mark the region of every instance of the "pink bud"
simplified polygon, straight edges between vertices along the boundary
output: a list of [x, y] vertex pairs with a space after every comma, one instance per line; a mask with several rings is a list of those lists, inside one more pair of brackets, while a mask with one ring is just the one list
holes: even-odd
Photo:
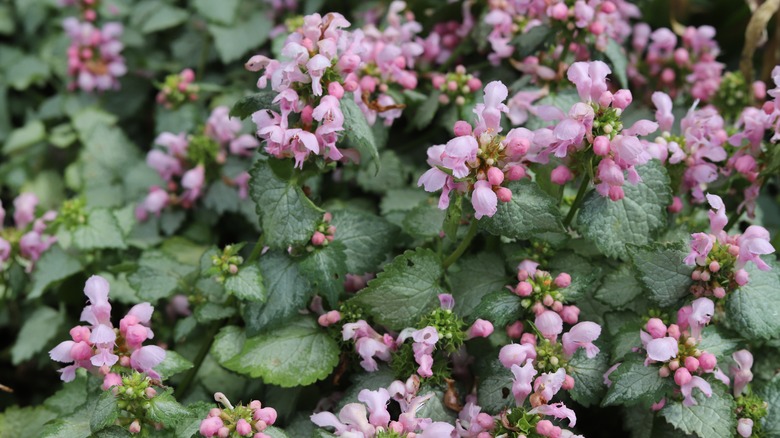
[[645, 328], [650, 335], [655, 339], [662, 338], [666, 336], [667, 332], [667, 328], [663, 321], [658, 318], [652, 318], [647, 321]]
[[469, 135], [472, 133], [472, 127], [467, 121], [460, 120], [455, 123], [454, 128], [454, 132], [457, 137]]
[[493, 324], [488, 321], [480, 319], [477, 319], [474, 323], [470, 328], [468, 332], [468, 338], [470, 339], [479, 337], [484, 338], [490, 336], [494, 330]]
[[488, 182], [492, 185], [496, 186], [501, 185], [504, 179], [504, 174], [501, 170], [496, 167], [490, 167], [487, 172], [487, 176]]
[[593, 150], [596, 155], [601, 156], [605, 156], [609, 154], [610, 150], [610, 143], [609, 139], [605, 136], [597, 136], [593, 142]]
[[564, 288], [568, 287], [571, 283], [572, 280], [570, 275], [564, 272], [562, 272], [556, 277], [554, 281], [555, 285], [559, 287], [560, 288]]
[[449, 91], [455, 91], [458, 89], [458, 85], [456, 81], [452, 81], [452, 80], [447, 83], [447, 87]]
[[735, 280], [738, 285], [743, 286], [747, 284], [749, 280], [749, 275], [746, 270], [742, 269], [738, 269], [740, 270], [737, 270], [735, 276]]
[[195, 78], [195, 74], [193, 70], [189, 68], [185, 68], [180, 74], [180, 78], [181, 76], [182, 81], [189, 83], [193, 82]]
[[200, 434], [206, 437], [212, 437], [218, 434], [221, 428], [223, 428], [223, 423], [221, 419], [217, 416], [209, 416], [209, 417], [201, 421], [200, 428], [199, 427]]
[[550, 13], [550, 17], [556, 20], [563, 20], [567, 18], [568, 14], [568, 8], [565, 3], [558, 3], [552, 7]]
[[689, 54], [689, 53], [686, 49], [681, 47], [681, 48], [676, 49], [674, 53], [674, 58], [675, 62], [679, 65], [684, 65], [688, 63], [690, 59]]
[[222, 411], [221, 409], [217, 408], [211, 408], [208, 414], [209, 417], [218, 417], [221, 415]]
[[149, 399], [153, 398], [157, 395], [157, 391], [153, 388], [151, 387], [147, 387], [144, 391], [145, 396]]
[[268, 407], [255, 411], [254, 414], [253, 419], [257, 421], [259, 420], [264, 422], [269, 425], [274, 424], [277, 418], [277, 413], [275, 409]]
[[673, 70], [669, 68], [665, 68], [662, 72], [660, 77], [662, 82], [668, 84], [673, 83], [675, 79], [675, 74]]
[[242, 436], [247, 436], [251, 434], [252, 434], [252, 426], [244, 419], [242, 418], [237, 421], [236, 426], [236, 433], [237, 433]]
[[632, 95], [630, 91], [626, 89], [619, 89], [614, 95], [613, 107], [623, 110], [629, 105], [631, 104], [632, 100]]
[[535, 334], [526, 332], [528, 333], [523, 333], [520, 339], [520, 343], [523, 344], [528, 344], [537, 345], [537, 339]]
[[541, 314], [546, 310], [544, 305], [540, 302], [535, 302], [531, 308], [532, 312], [537, 316]]
[[311, 243], [315, 246], [320, 246], [324, 243], [325, 239], [325, 235], [319, 231], [315, 231], [311, 239]]
[[617, 201], [623, 199], [625, 195], [623, 190], [622, 187], [616, 186], [611, 186], [608, 193], [609, 197], [612, 201]]
[[562, 310], [560, 311], [560, 315], [564, 322], [571, 325], [576, 324], [578, 321], [580, 310], [577, 306], [571, 305], [573, 306], [563, 306]]
[[562, 313], [563, 305], [561, 301], [554, 301], [551, 307], [554, 311], [559, 313], [559, 315]]
[[732, 244], [728, 246], [728, 251], [730, 255], [737, 256], [739, 255], [740, 250], [739, 246]]
[[522, 336], [524, 327], [522, 322], [518, 320], [511, 324], [506, 327], [506, 331], [508, 336], [513, 339], [518, 339]]
[[74, 342], [79, 342], [83, 341], [88, 342], [89, 338], [90, 338], [91, 332], [89, 328], [84, 326], [74, 326], [69, 332], [71, 337]]
[[676, 371], [680, 366], [679, 361], [676, 359], [673, 360], [668, 363], [668, 368], [672, 371]]
[[681, 335], [679, 326], [676, 324], [670, 324], [667, 330], [667, 334], [671, 337], [675, 338], [675, 339], [679, 340], [680, 335]]
[[674, 214], [678, 213], [682, 210], [683, 206], [682, 202], [680, 197], [675, 196], [671, 205], [668, 206], [667, 209], [670, 213]]
[[131, 434], [135, 434], [140, 433], [141, 429], [141, 426], [138, 420], [135, 420], [129, 425], [128, 430]]
[[551, 173], [551, 181], [555, 184], [559, 185], [563, 185], [572, 180], [574, 176], [570, 170], [564, 165], [558, 165]]
[[329, 320], [328, 322], [327, 314], [323, 314], [319, 316], [317, 320], [318, 324], [323, 327], [328, 327], [330, 324]]
[[690, 372], [686, 368], [680, 367], [675, 372], [674, 376], [674, 380], [677, 385], [681, 386], [685, 385], [691, 381], [692, 377]]
[[601, 4], [601, 12], [608, 14], [615, 12], [617, 8], [615, 4], [611, 1], [608, 0]]
[[599, 21], [595, 21], [590, 24], [588, 28], [592, 34], [599, 36], [599, 35], [603, 34], [606, 29], [605, 25], [601, 22]]
[[530, 296], [533, 290], [533, 286], [528, 282], [524, 281], [518, 284], [515, 290], [515, 292], [518, 296], [525, 297]]
[[655, 412], [659, 411], [660, 410], [665, 406], [666, 400], [665, 398], [662, 398], [660, 401], [655, 403], [651, 405], [651, 410]]
[[598, 100], [598, 105], [604, 108], [605, 108], [609, 107], [612, 103], [614, 99], [614, 95], [610, 91], [606, 90], [600, 96]]
[[710, 276], [709, 272], [705, 271], [702, 271], [700, 275], [700, 280], [706, 282], [707, 282], [710, 280]]
[[666, 366], [662, 366], [659, 370], [659, 376], [663, 378], [665, 378], [669, 376], [670, 375], [670, 371], [668, 367]]
[[335, 81], [328, 84], [328, 94], [335, 97], [335, 98], [340, 99], [343, 97], [345, 91], [344, 90], [343, 86], [338, 82], [335, 82]]
[[726, 293], [725, 289], [722, 287], [717, 287], [713, 289], [713, 294], [716, 298], [721, 299], [725, 297]]
[[756, 100], [764, 100], [766, 97], [766, 84], [762, 81], [755, 81], [752, 85], [753, 93]]
[[567, 390], [567, 391], [572, 389], [575, 385], [575, 380], [570, 375], [566, 375], [564, 381], [562, 385], [562, 389]]
[[308, 125], [313, 123], [313, 109], [311, 105], [306, 105], [301, 111], [301, 120], [303, 123]]
[[358, 84], [356, 81], [352, 80], [346, 80], [343, 87], [347, 92], [353, 92], [358, 89]]
[[485, 413], [481, 413], [476, 416], [476, 421], [479, 426], [485, 429], [491, 430], [494, 426], [494, 418], [490, 415]]
[[518, 166], [513, 166], [509, 168], [506, 175], [507, 179], [511, 181], [516, 181], [521, 179], [526, 176], [526, 172], [524, 167], [517, 165]]
[[552, 306], [552, 305], [554, 302], [554, 300], [552, 296], [548, 294], [544, 296], [542, 301], [545, 306], [548, 307]]
[[502, 202], [507, 202], [511, 201], [512, 197], [512, 193], [511, 190], [505, 187], [500, 187], [496, 192], [497, 198]]
[[764, 114], [771, 115], [774, 111], [775, 107], [774, 102], [770, 101], [766, 101], [762, 106], [762, 110], [766, 113]]
[[709, 270], [712, 272], [718, 272], [720, 269], [720, 264], [716, 261], [712, 261], [709, 265]]
[[692, 373], [694, 373], [699, 367], [699, 360], [692, 356], [689, 356], [685, 358], [684, 363], [686, 369]]
[[701, 271], [697, 270], [693, 270], [695, 271], [692, 271], [691, 276], [692, 280], [697, 281], [699, 281], [701, 278]]
[[228, 438], [230, 434], [230, 429], [226, 427], [222, 427], [218, 430], [217, 435], [220, 438]]
[[438, 74], [440, 75], [437, 75], [433, 76], [432, 81], [433, 88], [440, 89], [442, 85], [446, 82], [446, 78], [442, 75]]
[[468, 79], [467, 84], [467, 85], [472, 92], [476, 92], [482, 88], [482, 81], [477, 78], [471, 77], [473, 78]]
[[333, 324], [339, 321], [340, 321], [341, 317], [340, 311], [332, 310], [327, 313], [326, 313], [329, 324]]
[[115, 373], [109, 373], [105, 375], [102, 386], [100, 387], [104, 390], [107, 390], [112, 387], [117, 386], [122, 386], [122, 377]]
[[699, 356], [698, 361], [700, 366], [704, 372], [712, 372], [717, 365], [717, 361], [716, 357], [712, 354], [707, 352], [704, 352]]

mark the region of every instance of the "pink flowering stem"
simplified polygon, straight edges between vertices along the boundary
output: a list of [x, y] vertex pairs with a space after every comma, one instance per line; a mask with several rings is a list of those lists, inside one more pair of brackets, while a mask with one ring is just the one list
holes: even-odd
[[566, 217], [563, 222], [563, 226], [568, 227], [569, 226], [579, 208], [584, 200], [585, 194], [589, 185], [589, 178], [584, 174], [582, 180], [575, 199]]

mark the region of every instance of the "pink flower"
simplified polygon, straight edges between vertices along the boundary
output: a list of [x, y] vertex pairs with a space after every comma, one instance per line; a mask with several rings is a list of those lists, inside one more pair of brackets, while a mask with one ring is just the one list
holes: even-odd
[[390, 398], [389, 392], [384, 388], [380, 388], [375, 391], [373, 391], [366, 389], [361, 390], [358, 395], [358, 400], [363, 403], [368, 407], [369, 415], [369, 422], [373, 425], [379, 427], [386, 427], [390, 421], [391, 417], [387, 409], [387, 405]]
[[19, 195], [13, 202], [15, 210], [13, 215], [16, 227], [19, 229], [24, 229], [29, 224], [35, 220], [35, 209], [39, 202], [38, 197], [32, 193], [26, 192]]
[[696, 400], [692, 396], [692, 391], [695, 387], [699, 389], [708, 397], [712, 396], [712, 391], [711, 387], [708, 382], [700, 377], [696, 376], [692, 376], [691, 380], [686, 384], [681, 386], [681, 391], [684, 398], [683, 403], [686, 406], [690, 406], [697, 405]]
[[674, 123], [674, 116], [672, 112], [673, 106], [672, 101], [668, 94], [661, 92], [654, 92], [652, 95], [652, 101], [656, 108], [655, 116], [661, 130], [666, 132], [670, 131]]
[[512, 392], [515, 398], [517, 406], [521, 406], [529, 394], [533, 391], [531, 385], [533, 378], [537, 373], [533, 366], [531, 359], [528, 359], [523, 367], [518, 366], [520, 365], [514, 364], [511, 366], [511, 370], [514, 376], [512, 387]]
[[231, 153], [235, 155], [242, 156], [251, 156], [253, 152], [260, 144], [258, 140], [253, 136], [246, 134], [244, 134], [230, 141], [229, 148]]
[[201, 421], [200, 428], [199, 427], [200, 434], [206, 437], [212, 437], [217, 435], [218, 431], [222, 428], [224, 424], [220, 417], [216, 416], [211, 416]]
[[507, 112], [508, 108], [502, 102], [507, 99], [508, 93], [507, 87], [501, 81], [492, 81], [485, 86], [484, 91], [484, 103], [476, 105], [474, 112], [477, 118], [475, 134], [478, 138], [484, 132], [498, 133], [502, 130], [500, 123], [502, 112]]
[[453, 425], [443, 422], [433, 422], [428, 425], [424, 428], [422, 433], [415, 435], [420, 438], [435, 438], [450, 437], [455, 430], [455, 428]]
[[546, 401], [550, 401], [555, 394], [560, 390], [566, 378], [566, 372], [564, 368], [560, 368], [554, 373], [544, 373], [534, 381], [534, 391], [542, 397]]
[[191, 206], [200, 197], [205, 181], [205, 168], [200, 164], [194, 168], [187, 171], [182, 177], [181, 184], [185, 190], [182, 196], [182, 201]]
[[688, 319], [688, 322], [691, 328], [692, 337], [699, 340], [701, 337], [701, 329], [709, 323], [714, 313], [714, 303], [708, 298], [699, 298], [692, 303], [692, 311]]
[[776, 250], [770, 243], [770, 236], [768, 231], [761, 226], [751, 225], [745, 231], [737, 240], [737, 244], [739, 248], [736, 265], [737, 269], [744, 267], [747, 262], [751, 261], [761, 270], [766, 271], [770, 270], [770, 266], [760, 258], [760, 255], [772, 254]]
[[471, 339], [479, 337], [484, 338], [488, 337], [494, 331], [494, 327], [490, 321], [483, 320], [481, 319], [477, 319], [468, 330], [467, 339]]
[[465, 163], [474, 161], [479, 147], [477, 141], [472, 135], [457, 137], [448, 141], [441, 156], [441, 161], [444, 166], [452, 170], [453, 176], [457, 178], [463, 178], [469, 175], [470, 169]]
[[710, 225], [711, 229], [714, 234], [720, 234], [723, 230], [728, 221], [725, 211], [725, 205], [720, 197], [716, 195], [707, 194], [706, 198], [709, 204], [715, 211], [711, 210], [707, 212], [710, 219]]
[[693, 266], [698, 264], [703, 266], [706, 262], [706, 259], [714, 244], [714, 236], [704, 233], [695, 233], [690, 236], [692, 237], [691, 244], [691, 250], [684, 260], [684, 263], [689, 266]]
[[130, 359], [131, 367], [137, 371], [145, 373], [154, 378], [158, 378], [160, 377], [153, 369], [165, 359], [166, 354], [165, 350], [157, 346], [147, 345], [135, 350], [131, 355]]
[[651, 339], [646, 345], [647, 354], [649, 359], [660, 362], [665, 362], [677, 356], [679, 351], [678, 341], [672, 337], [663, 337], [665, 338]]
[[611, 72], [610, 68], [603, 61], [594, 61], [592, 62], [576, 62], [571, 65], [567, 73], [568, 79], [575, 84], [579, 95], [582, 100], [587, 102], [592, 101], [598, 101], [600, 96], [607, 90], [606, 78]]
[[743, 349], [732, 354], [732, 357], [736, 365], [731, 367], [730, 372], [734, 378], [734, 388], [733, 386], [734, 397], [740, 396], [743, 392], [748, 383], [752, 381], [753, 377], [751, 370], [753, 363], [753, 355], [747, 350]]
[[748, 418], [741, 418], [738, 420], [737, 431], [740, 436], [744, 438], [748, 438], [752, 436], [752, 431], [754, 423], [752, 419]]
[[472, 204], [475, 210], [475, 218], [480, 219], [484, 216], [492, 217], [496, 213], [498, 200], [495, 192], [493, 192], [492, 187], [488, 181], [480, 180], [474, 184], [474, 190], [472, 193]]
[[236, 433], [237, 433], [242, 436], [247, 436], [251, 434], [252, 434], [252, 426], [244, 419], [242, 418], [237, 421], [236, 426]]
[[236, 118], [229, 117], [230, 109], [226, 106], [219, 106], [214, 109], [207, 120], [205, 130], [206, 133], [220, 143], [225, 144], [235, 139], [242, 126], [240, 121]]
[[566, 417], [569, 421], [569, 426], [576, 426], [576, 415], [574, 411], [568, 408], [562, 403], [556, 403], [549, 405], [541, 405], [529, 411], [529, 414], [539, 414], [547, 416], [552, 416], [561, 419]]
[[578, 348], [585, 348], [587, 358], [594, 358], [598, 353], [600, 349], [592, 343], [600, 336], [601, 328], [598, 324], [588, 321], [584, 321], [575, 325], [566, 333], [562, 337], [562, 341], [564, 353], [570, 358]]
[[312, 88], [314, 96], [322, 96], [322, 91], [321, 80], [326, 68], [330, 67], [331, 61], [326, 57], [320, 54], [316, 54], [305, 64], [312, 79]]
[[530, 359], [535, 359], [537, 355], [535, 346], [531, 344], [508, 344], [501, 348], [499, 355], [499, 359], [503, 366], [510, 369], [514, 364], [519, 366]]
[[188, 145], [187, 137], [185, 133], [181, 133], [177, 135], [167, 132], [162, 132], [154, 141], [155, 144], [162, 146], [168, 149], [168, 154], [177, 157], [186, 157]]
[[544, 337], [550, 339], [554, 339], [563, 331], [563, 322], [560, 316], [555, 312], [550, 310], [546, 310], [535, 317], [535, 324]]

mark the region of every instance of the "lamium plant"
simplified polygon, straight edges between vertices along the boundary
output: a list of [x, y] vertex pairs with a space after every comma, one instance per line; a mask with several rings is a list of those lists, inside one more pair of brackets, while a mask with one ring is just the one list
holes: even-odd
[[55, 2], [0, 2], [0, 332], [9, 340], [0, 349], [0, 437], [509, 438], [631, 437], [780, 438], [780, 298], [780, 58], [778, 54], [780, 1], [544, 0], [359, 1], [311, 0], [64, 0]]

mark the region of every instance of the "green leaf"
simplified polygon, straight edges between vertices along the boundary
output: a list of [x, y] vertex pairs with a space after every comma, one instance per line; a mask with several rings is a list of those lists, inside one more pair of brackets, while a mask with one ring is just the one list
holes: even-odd
[[572, 358], [568, 361], [568, 374], [574, 378], [575, 385], [570, 392], [572, 399], [586, 407], [598, 404], [607, 390], [602, 377], [609, 367], [607, 353], [603, 350], [595, 357], [591, 359], [587, 358], [584, 349], [578, 349]]
[[438, 283], [443, 271], [439, 260], [433, 251], [426, 249], [419, 249], [412, 251], [407, 251], [402, 255], [397, 256], [390, 264], [386, 265], [384, 271], [378, 274], [376, 279], [370, 281], [365, 289], [352, 299], [374, 318], [376, 322], [391, 329], [400, 329], [414, 325], [422, 315], [434, 307], [438, 294], [443, 292]]
[[290, 317], [306, 306], [313, 293], [308, 282], [299, 269], [299, 265], [285, 253], [277, 252], [270, 252], [260, 257], [259, 266], [267, 293], [267, 299], [265, 303], [257, 302], [250, 302], [245, 306], [244, 317], [247, 327], [247, 333], [251, 336], [285, 321]]
[[437, 90], [430, 93], [424, 102], [418, 107], [412, 120], [412, 126], [416, 129], [421, 130], [429, 126], [435, 116], [440, 104], [439, 99], [441, 92]]
[[603, 406], [620, 405], [632, 405], [642, 402], [648, 404], [658, 402], [671, 387], [670, 379], [664, 379], [659, 376], [659, 367], [651, 365], [646, 367], [640, 359], [632, 359], [621, 364], [609, 377], [612, 383], [602, 403]]
[[634, 272], [629, 264], [621, 264], [619, 268], [606, 275], [600, 288], [596, 292], [595, 297], [602, 302], [609, 305], [614, 308], [619, 309], [623, 308], [628, 305], [641, 294], [641, 285], [635, 276]]
[[222, 26], [213, 24], [208, 26], [210, 32], [214, 38], [214, 43], [221, 60], [224, 64], [228, 64], [239, 59], [244, 55], [250, 51], [259, 49], [267, 40], [273, 24], [264, 12], [256, 12], [245, 19], [229, 26]]
[[39, 58], [32, 56], [25, 56], [12, 63], [6, 70], [5, 79], [8, 84], [18, 91], [23, 91], [28, 89], [32, 84], [42, 84], [50, 77], [50, 70], [48, 65]]
[[265, 301], [266, 297], [266, 291], [263, 284], [263, 278], [257, 266], [250, 265], [241, 267], [236, 275], [228, 276], [225, 282], [225, 290], [242, 300], [249, 301]]
[[719, 326], [713, 325], [709, 325], [702, 330], [702, 338], [697, 347], [699, 350], [708, 352], [716, 356], [719, 362], [726, 362], [731, 354], [739, 348], [740, 343], [738, 339], [729, 338], [727, 334]]
[[380, 263], [387, 259], [394, 244], [398, 229], [384, 219], [371, 213], [355, 210], [345, 209], [343, 210], [334, 210], [331, 224], [336, 227], [335, 241], [340, 242], [344, 245], [344, 253], [346, 257], [347, 272], [357, 274], [377, 271]]
[[35, 120], [29, 122], [23, 126], [11, 132], [3, 147], [3, 154], [11, 154], [35, 144], [46, 139], [45, 125], [39, 120]]
[[87, 401], [88, 394], [87, 377], [77, 375], [76, 380], [62, 384], [62, 388], [53, 395], [44, 401], [43, 405], [48, 409], [62, 416], [75, 412], [83, 406]]
[[175, 437], [181, 437], [192, 438], [197, 433], [198, 433], [201, 421], [206, 417], [209, 411], [214, 405], [213, 403], [207, 403], [202, 401], [187, 406], [188, 416], [179, 418], [181, 419], [175, 423]]
[[147, 0], [138, 4], [134, 7], [130, 22], [133, 28], [138, 29], [145, 34], [161, 31], [178, 25], [186, 21], [189, 15], [185, 10], [178, 8], [157, 0]]
[[67, 253], [56, 243], [46, 251], [36, 263], [34, 271], [32, 275], [32, 284], [28, 299], [34, 299], [41, 296], [46, 288], [53, 284], [81, 271], [82, 267], [81, 262], [75, 257]]
[[543, 25], [539, 25], [532, 28], [525, 32], [520, 34], [513, 39], [511, 43], [516, 49], [513, 56], [518, 59], [521, 59], [540, 51], [542, 47], [550, 38], [554, 33], [551, 28]]
[[255, 378], [262, 378], [265, 383], [287, 387], [309, 385], [328, 376], [338, 363], [340, 351], [337, 343], [310, 318], [300, 317], [281, 328], [246, 340], [241, 354], [228, 361], [227, 365], [232, 369]]
[[373, 131], [361, 110], [354, 101], [354, 98], [351, 93], [347, 93], [340, 101], [340, 108], [344, 116], [344, 124], [345, 140], [349, 146], [357, 149], [361, 156], [361, 161], [366, 162], [370, 161], [374, 164], [376, 173], [379, 171], [379, 155], [375, 140]]
[[506, 290], [499, 290], [486, 295], [472, 311], [470, 321], [479, 318], [485, 319], [491, 322], [497, 327], [503, 327], [519, 319], [523, 314], [523, 310], [520, 297]]
[[235, 326], [224, 326], [218, 333], [211, 348], [211, 354], [218, 363], [224, 364], [234, 357], [241, 353], [243, 346], [246, 341], [246, 334], [242, 328]]
[[369, 192], [380, 194], [386, 193], [390, 190], [408, 187], [410, 172], [409, 165], [401, 161], [397, 153], [392, 150], [383, 150], [379, 157], [378, 169], [364, 166], [359, 169], [357, 175], [357, 182], [362, 189]]
[[80, 412], [70, 417], [62, 419], [58, 419], [53, 422], [47, 423], [40, 434], [41, 438], [87, 438], [91, 436], [89, 417]]
[[591, 296], [598, 287], [603, 275], [603, 270], [598, 263], [591, 263], [595, 258], [586, 258], [571, 252], [559, 252], [548, 262], [548, 268], [553, 276], [557, 276], [560, 272], [567, 272], [572, 278], [572, 282], [568, 287], [562, 290], [564, 297], [569, 301], [580, 301], [581, 310], [583, 310], [583, 306], [588, 304]]
[[604, 52], [612, 67], [612, 72], [618, 80], [621, 87], [626, 88], [628, 87], [627, 71], [628, 60], [622, 46], [613, 39], [609, 38], [606, 48]]
[[511, 371], [503, 366], [497, 359], [492, 359], [487, 365], [479, 369], [480, 381], [478, 387], [478, 397], [479, 403], [485, 412], [494, 415], [506, 408], [515, 405], [515, 400], [512, 394], [511, 388], [514, 377]]
[[118, 425], [114, 425], [107, 428], [103, 429], [98, 432], [93, 434], [91, 438], [129, 438], [133, 436], [130, 433], [127, 428], [124, 428]]
[[766, 416], [762, 419], [761, 424], [765, 433], [768, 438], [775, 438], [780, 437], [780, 375], [777, 375], [758, 392], [761, 397], [768, 405]]
[[403, 221], [403, 225], [404, 231], [414, 237], [426, 240], [432, 238], [437, 237], [442, 230], [444, 221], [446, 214], [446, 210], [439, 209], [435, 202], [430, 200], [415, 207], [408, 213]]
[[458, 314], [464, 316], [471, 315], [474, 310], [489, 293], [502, 290], [506, 291], [505, 287], [509, 282], [502, 258], [497, 254], [489, 252], [484, 252], [479, 254], [462, 258], [457, 264], [460, 270], [449, 274], [450, 282], [455, 303], [454, 311]]
[[451, 196], [449, 205], [446, 211], [446, 215], [444, 220], [443, 227], [446, 237], [453, 241], [457, 241], [457, 232], [462, 220], [463, 206], [462, 207], [463, 195], [458, 192]]
[[232, 117], [238, 117], [243, 120], [249, 117], [256, 112], [262, 110], [278, 110], [278, 104], [274, 104], [273, 101], [277, 94], [277, 93], [271, 90], [261, 90], [260, 92], [243, 97], [236, 102], [232, 107], [229, 115]]
[[491, 217], [484, 217], [479, 220], [480, 228], [494, 235], [501, 235], [512, 238], [521, 239], [528, 239], [540, 233], [549, 232], [564, 232], [561, 220], [560, 212], [557, 205], [557, 201], [541, 190], [538, 185], [526, 179], [510, 182], [507, 187], [512, 191], [512, 199], [508, 202], [499, 202], [496, 214]]
[[90, 430], [94, 433], [114, 424], [119, 416], [119, 410], [116, 396], [110, 391], [103, 391], [90, 411]]
[[301, 273], [308, 279], [314, 291], [327, 300], [331, 307], [337, 307], [339, 297], [344, 291], [344, 282], [347, 271], [345, 248], [343, 244], [336, 239], [325, 247], [316, 249], [299, 261]]
[[241, 2], [240, 0], [221, 0], [218, 2], [211, 0], [194, 0], [193, 5], [200, 15], [201, 15], [208, 20], [222, 24], [229, 25], [233, 24], [235, 19], [238, 8]]
[[736, 406], [734, 400], [726, 391], [725, 387], [716, 382], [712, 386], [712, 397], [706, 397], [700, 390], [694, 390], [694, 397], [698, 404], [691, 406], [685, 406], [680, 402], [669, 402], [659, 413], [672, 425], [677, 429], [688, 434], [695, 434], [702, 438], [730, 438], [734, 436], [737, 425], [737, 420], [735, 412]]
[[47, 345], [51, 341], [57, 336], [58, 331], [64, 320], [64, 315], [57, 311], [49, 307], [42, 306], [37, 308], [33, 313], [26, 318], [11, 350], [11, 361], [13, 365], [18, 365], [23, 362], [34, 357], [34, 355], [42, 351]]
[[671, 306], [690, 293], [689, 289], [692, 283], [691, 274], [694, 268], [686, 265], [683, 261], [687, 253], [683, 248], [683, 244], [662, 244], [657, 243], [647, 246], [638, 247], [630, 249], [630, 254], [634, 270], [638, 273], [637, 278], [644, 287], [651, 300], [662, 306]]
[[165, 380], [175, 375], [192, 368], [195, 365], [175, 351], [171, 350], [167, 350], [163, 361], [153, 369], [161, 376], [161, 380]]
[[646, 245], [666, 226], [667, 220], [666, 208], [672, 201], [669, 179], [665, 169], [654, 159], [650, 163], [636, 168], [642, 179], [637, 185], [628, 184], [624, 186], [625, 198], [618, 201], [612, 201], [594, 191], [588, 194], [577, 216], [578, 230], [605, 255], [609, 257], [626, 259], [628, 255], [626, 244]]
[[125, 242], [123, 232], [112, 212], [106, 209], [95, 209], [88, 213], [86, 223], [73, 230], [72, 235], [73, 241], [77, 247], [84, 250], [110, 248], [125, 249], [127, 246]]
[[149, 401], [150, 406], [147, 412], [149, 416], [153, 421], [162, 423], [164, 425], [170, 427], [174, 425], [178, 422], [190, 416], [190, 412], [177, 401], [173, 396], [171, 390], [166, 390], [164, 393], [158, 394]]
[[[56, 418], [57, 414], [42, 406], [20, 408], [15, 406], [4, 408], [4, 410], [0, 415], [0, 437], [9, 438], [25, 436], [34, 437], [41, 436], [44, 423]], [[90, 433], [87, 428], [87, 435]]]
[[179, 288], [180, 282], [184, 282], [184, 277], [195, 271], [194, 263], [185, 264], [177, 260], [173, 256], [160, 251], [146, 251], [139, 261], [139, 268], [127, 277], [128, 282], [136, 292], [140, 299], [154, 303], [160, 299], [169, 297]]
[[768, 257], [766, 261], [772, 269], [768, 271], [762, 271], [756, 268], [755, 264], [749, 263], [745, 268], [749, 275], [749, 282], [730, 294], [726, 306], [728, 320], [733, 323], [734, 328], [746, 339], [775, 339], [780, 337], [780, 301], [777, 297], [777, 293], [780, 282], [780, 269], [775, 261]]
[[256, 205], [256, 211], [261, 220], [261, 226], [264, 232], [266, 244], [273, 248], [286, 248], [291, 245], [300, 245], [308, 242], [323, 214], [321, 210], [315, 206], [298, 185], [296, 180], [289, 178], [293, 171], [291, 161], [274, 163], [274, 169], [266, 161], [258, 161], [251, 171], [250, 194]]

